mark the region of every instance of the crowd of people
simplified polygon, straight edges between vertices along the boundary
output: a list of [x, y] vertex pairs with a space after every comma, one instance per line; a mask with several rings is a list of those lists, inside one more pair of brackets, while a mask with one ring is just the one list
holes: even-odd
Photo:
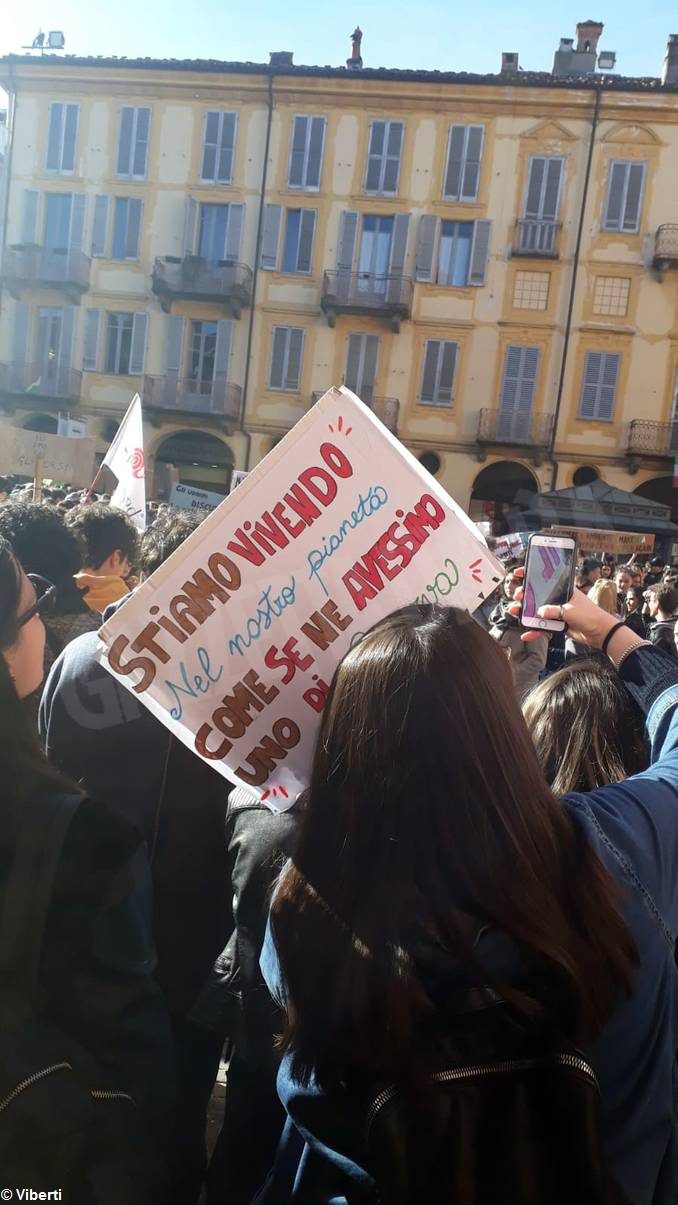
[[[142, 534], [105, 499], [50, 497], [39, 503], [9, 489], [0, 505], [0, 692], [5, 740], [0, 855], [1, 1165], [4, 1183], [64, 1190], [71, 1205], [409, 1205], [447, 1200], [465, 1205], [668, 1205], [678, 1200], [678, 971], [675, 954], [678, 925], [678, 574], [655, 558], [644, 566], [587, 559], [580, 564], [562, 641], [520, 628], [523, 567], [513, 564], [495, 598], [473, 617], [452, 607], [410, 605], [368, 630], [337, 667], [323, 714], [308, 788], [288, 811], [278, 815], [195, 756], [100, 665], [97, 630], [196, 528], [201, 514], [163, 508]], [[228, 1067], [220, 1131], [207, 1152], [206, 1116], [221, 1062]]]

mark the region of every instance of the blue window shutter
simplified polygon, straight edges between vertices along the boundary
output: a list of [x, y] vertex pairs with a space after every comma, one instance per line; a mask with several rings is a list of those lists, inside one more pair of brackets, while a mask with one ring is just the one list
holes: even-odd
[[355, 211], [344, 211], [341, 216], [336, 265], [338, 270], [344, 270], [352, 273], [353, 266], [359, 214]]
[[37, 239], [37, 221], [38, 215], [39, 193], [35, 190], [25, 188], [23, 196], [22, 223], [21, 228], [21, 242], [28, 244], [35, 243]]
[[468, 284], [474, 286], [481, 286], [485, 283], [491, 233], [491, 222], [487, 220], [479, 220], [474, 223], [474, 230], [471, 251]]
[[595, 419], [597, 410], [599, 381], [602, 369], [602, 353], [596, 352], [587, 352], [585, 361], [579, 409], [579, 416], [584, 419]]
[[322, 172], [322, 167], [326, 122], [324, 117], [311, 117], [310, 122], [310, 131], [308, 141], [308, 151], [306, 157], [306, 169], [304, 183], [306, 189], [319, 189]]
[[620, 230], [622, 221], [622, 213], [625, 195], [628, 163], [618, 161], [611, 161], [609, 167], [608, 188], [605, 207], [603, 225], [605, 230]]
[[74, 193], [72, 197], [70, 237], [70, 249], [74, 251], [83, 251], [85, 221], [86, 217], [87, 196], [83, 193]]
[[58, 103], [51, 103], [49, 110], [49, 118], [46, 161], [46, 170], [52, 172], [58, 172], [60, 168], [61, 156], [62, 134], [65, 105]]
[[196, 248], [198, 205], [194, 198], [189, 196], [186, 201], [183, 244], [183, 252], [184, 256], [195, 254]]
[[228, 208], [228, 222], [225, 245], [225, 259], [231, 263], [239, 263], [240, 257], [245, 208], [245, 204], [230, 204]]
[[304, 330], [300, 328], [289, 328], [287, 364], [284, 383], [284, 389], [294, 392], [299, 390], [300, 384], [304, 336]]
[[260, 263], [262, 270], [277, 271], [278, 261], [279, 241], [282, 212], [282, 205], [266, 204], [264, 210]]
[[462, 125], [452, 125], [449, 130], [447, 160], [443, 193], [444, 199], [458, 200], [461, 194], [464, 151], [467, 127]]
[[454, 397], [454, 387], [458, 349], [458, 343], [451, 341], [445, 341], [442, 345], [442, 356], [439, 368], [437, 392], [435, 400], [440, 405], [451, 405]]
[[420, 217], [418, 226], [415, 273], [415, 280], [423, 282], [428, 282], [432, 281], [434, 253], [438, 219], [433, 215], [426, 214]]
[[217, 332], [215, 352], [215, 363], [214, 372], [215, 380], [221, 380], [225, 381], [228, 379], [232, 337], [233, 324], [231, 320], [222, 320], [217, 323]]
[[284, 370], [289, 330], [287, 327], [274, 327], [272, 333], [271, 356], [269, 375], [269, 387], [273, 389], [282, 389], [284, 385]]
[[65, 305], [62, 310], [62, 319], [61, 336], [59, 348], [58, 364], [59, 374], [64, 373], [63, 380], [67, 394], [69, 391], [67, 374], [70, 373], [72, 357], [75, 307], [70, 305]]
[[168, 315], [165, 319], [165, 365], [166, 373], [178, 376], [181, 366], [183, 346], [184, 318], [180, 315]]
[[603, 357], [603, 361], [600, 384], [598, 408], [598, 418], [603, 421], [609, 421], [613, 418], [615, 405], [617, 382], [621, 358], [618, 353], [606, 353]]
[[288, 187], [293, 188], [303, 188], [305, 183], [304, 172], [306, 160], [307, 131], [310, 118], [299, 115], [294, 118], [288, 176]]
[[460, 201], [476, 201], [478, 193], [484, 137], [484, 126], [480, 125], [468, 126], [465, 144], [465, 151], [461, 174], [460, 187]]
[[140, 198], [128, 198], [127, 223], [125, 237], [124, 258], [134, 260], [139, 258], [141, 228], [142, 224], [143, 202]]
[[140, 375], [144, 373], [148, 318], [147, 313], [134, 313], [129, 368], [130, 375]]
[[118, 147], [116, 175], [121, 176], [131, 175], [132, 143], [135, 108], [130, 106], [121, 106], [119, 118]]
[[407, 252], [407, 248], [410, 214], [397, 214], [394, 219], [393, 234], [391, 244], [390, 273], [396, 276], [400, 276], [404, 274]]
[[423, 403], [433, 404], [436, 400], [436, 387], [439, 357], [442, 344], [440, 340], [427, 340], [425, 344], [424, 359], [419, 401]]
[[92, 257], [105, 257], [107, 249], [107, 238], [109, 203], [109, 196], [100, 194], [95, 197], [91, 251]]
[[100, 320], [100, 309], [89, 309], [84, 312], [83, 354], [82, 363], [83, 371], [97, 371], [98, 365], [98, 355]]
[[645, 163], [628, 163], [628, 177], [622, 224], [622, 231], [627, 232], [637, 232], [639, 228], [644, 186], [645, 173], [646, 167]]
[[14, 305], [14, 316], [12, 338], [12, 354], [15, 377], [19, 381], [23, 381], [28, 359], [28, 348], [30, 317], [30, 309], [27, 303], [16, 301]]
[[123, 260], [125, 256], [126, 233], [127, 229], [128, 209], [130, 202], [129, 198], [117, 197], [115, 199], [113, 229], [112, 252], [112, 258], [118, 260]]

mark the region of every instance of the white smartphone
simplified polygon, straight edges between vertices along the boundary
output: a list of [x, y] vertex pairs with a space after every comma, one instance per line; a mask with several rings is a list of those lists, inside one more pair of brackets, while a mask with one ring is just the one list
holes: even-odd
[[547, 605], [563, 605], [569, 602], [573, 592], [576, 560], [576, 544], [573, 538], [535, 534], [529, 541], [525, 568], [524, 591], [521, 622], [524, 627], [552, 631], [563, 631], [565, 627], [564, 621], [542, 619], [537, 613], [540, 608]]

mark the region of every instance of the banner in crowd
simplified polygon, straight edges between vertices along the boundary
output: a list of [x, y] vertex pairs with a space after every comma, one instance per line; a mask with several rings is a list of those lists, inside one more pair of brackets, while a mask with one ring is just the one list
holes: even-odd
[[72, 438], [4, 426], [0, 430], [0, 474], [34, 477], [37, 465], [42, 462], [42, 477], [61, 484], [68, 484], [77, 488], [88, 486], [92, 480], [95, 450], [95, 440], [88, 438]]
[[111, 495], [111, 505], [126, 511], [138, 530], [143, 531], [146, 525], [145, 466], [141, 400], [137, 393], [130, 404], [100, 467], [108, 467], [117, 479], [117, 485]]
[[474, 611], [504, 576], [500, 564], [491, 556], [472, 522], [427, 471], [351, 392], [331, 389], [100, 631], [102, 663], [181, 740], [226, 777], [248, 787], [276, 809], [288, 808], [307, 781], [314, 740], [334, 668], [352, 644], [378, 620], [401, 606], [415, 602], [451, 604]]
[[637, 553], [648, 554], [654, 550], [655, 542], [655, 535], [575, 527], [553, 526], [548, 529], [551, 534], [573, 538], [576, 541], [580, 554], [593, 555], [607, 552], [616, 557], [633, 555]]
[[168, 500], [170, 505], [184, 509], [197, 509], [214, 510], [223, 500], [225, 495], [180, 483], [175, 483], [171, 489]]

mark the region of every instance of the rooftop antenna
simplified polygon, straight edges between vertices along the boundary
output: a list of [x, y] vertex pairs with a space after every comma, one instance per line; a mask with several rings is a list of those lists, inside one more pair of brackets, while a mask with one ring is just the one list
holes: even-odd
[[31, 44], [20, 47], [25, 50], [33, 51], [40, 50], [41, 57], [46, 51], [65, 50], [65, 37], [63, 32], [54, 30], [50, 31], [46, 34], [40, 29], [38, 33]]

